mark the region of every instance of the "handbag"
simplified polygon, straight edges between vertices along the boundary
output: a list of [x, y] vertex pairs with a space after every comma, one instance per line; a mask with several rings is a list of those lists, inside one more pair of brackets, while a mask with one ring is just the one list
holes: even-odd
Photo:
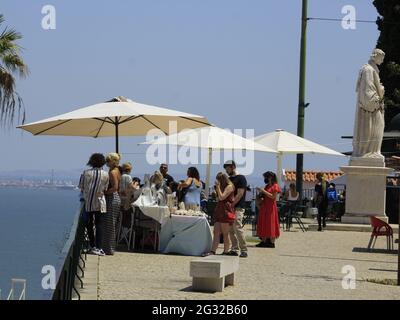
[[259, 210], [260, 209], [263, 203], [265, 198], [264, 197], [262, 194], [258, 194], [256, 197], [256, 206]]
[[235, 221], [236, 217], [236, 214], [231, 212], [227, 212], [227, 216], [229, 220]]
[[234, 222], [236, 218], [236, 215], [231, 205], [229, 205], [229, 203], [219, 201], [221, 202], [218, 202], [214, 210], [214, 213], [218, 219], [229, 220], [229, 223]]
[[236, 220], [236, 214], [234, 210], [233, 209], [231, 204], [227, 202], [225, 202], [225, 204], [224, 208], [225, 214], [228, 220], [232, 221], [232, 222]]

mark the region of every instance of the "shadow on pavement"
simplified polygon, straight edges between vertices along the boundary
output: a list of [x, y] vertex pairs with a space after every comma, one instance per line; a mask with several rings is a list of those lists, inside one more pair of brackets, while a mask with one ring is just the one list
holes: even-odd
[[390, 254], [396, 254], [399, 252], [396, 250], [378, 249], [373, 248], [371, 249], [366, 248], [354, 247], [353, 250], [353, 252], [366, 253], [373, 253]]

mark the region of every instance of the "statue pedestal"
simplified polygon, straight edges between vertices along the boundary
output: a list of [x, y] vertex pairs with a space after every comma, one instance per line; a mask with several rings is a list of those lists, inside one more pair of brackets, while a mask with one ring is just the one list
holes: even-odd
[[368, 163], [378, 165], [378, 163], [375, 159], [359, 159], [355, 158], [350, 161], [350, 166], [344, 166], [340, 168], [346, 175], [347, 184], [346, 185], [346, 214], [341, 218], [342, 223], [363, 224], [370, 224], [369, 216], [374, 216], [387, 222], [389, 221], [385, 213], [386, 195], [386, 184], [388, 174], [394, 170], [383, 166], [365, 166], [359, 165]]
[[380, 158], [375, 158], [357, 157], [353, 157], [350, 159], [349, 166], [364, 167], [376, 167], [385, 168], [385, 161], [383, 156]]

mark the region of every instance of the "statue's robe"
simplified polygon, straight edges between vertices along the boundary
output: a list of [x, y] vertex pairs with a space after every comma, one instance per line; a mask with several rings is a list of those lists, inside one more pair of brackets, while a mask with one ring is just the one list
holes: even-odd
[[356, 91], [357, 93], [357, 103], [353, 141], [353, 157], [360, 157], [377, 158], [382, 159], [381, 151], [384, 129], [384, 110], [382, 101], [384, 94], [384, 88], [380, 82], [379, 71], [378, 67], [373, 61], [369, 61], [369, 63], [364, 65], [361, 69], [358, 78]]

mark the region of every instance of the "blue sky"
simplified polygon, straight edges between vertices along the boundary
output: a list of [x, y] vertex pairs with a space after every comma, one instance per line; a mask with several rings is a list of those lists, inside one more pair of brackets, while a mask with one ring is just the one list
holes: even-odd
[[[250, 1], [228, 0], [196, 0], [87, 1], [65, 0], [37, 1], [3, 0], [1, 6], [7, 24], [21, 32], [24, 37], [20, 44], [25, 48], [23, 55], [32, 72], [28, 78], [18, 82], [18, 91], [24, 99], [27, 113], [27, 123], [123, 95], [139, 102], [167, 107], [206, 116], [210, 121], [223, 128], [254, 128], [257, 135], [281, 128], [295, 133], [297, 124], [298, 82], [301, 0], [254, 0]], [[356, 30], [344, 30], [339, 22], [310, 21], [308, 29], [307, 97], [310, 107], [306, 110], [305, 137], [340, 151], [351, 151], [351, 140], [341, 140], [342, 135], [352, 134], [355, 109], [355, 82], [359, 68], [367, 61], [379, 35], [376, 25], [359, 23]], [[17, 129], [2, 130], [0, 135], [1, 157], [1, 170], [35, 169], [52, 170], [83, 168], [91, 152], [109, 152], [114, 150], [114, 139], [101, 139], [62, 137], [34, 137]], [[353, 5], [357, 11], [357, 19], [375, 21], [377, 14], [371, 0], [309, 0], [309, 17], [341, 18], [343, 5]], [[120, 148], [125, 161], [133, 162], [137, 173], [149, 172], [157, 169], [146, 165], [143, 146], [136, 146], [143, 138], [121, 138]], [[348, 160], [331, 157], [305, 156], [305, 169], [323, 169], [336, 170]], [[41, 28], [42, 7], [48, 3], [56, 7], [57, 30], [45, 30]], [[257, 153], [255, 175], [277, 167], [274, 156]], [[283, 168], [295, 168], [295, 156], [285, 157]], [[171, 172], [185, 172], [180, 166], [171, 166]]]

